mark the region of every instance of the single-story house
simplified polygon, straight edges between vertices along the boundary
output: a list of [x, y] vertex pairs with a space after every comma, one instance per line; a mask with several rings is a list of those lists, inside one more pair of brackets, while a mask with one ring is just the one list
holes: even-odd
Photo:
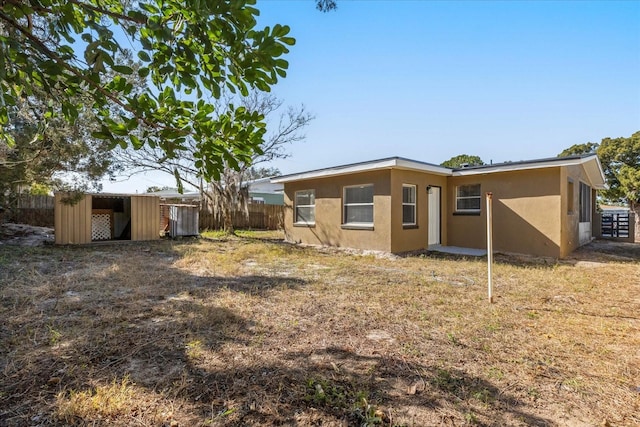
[[285, 216], [284, 224], [286, 241], [398, 253], [426, 249], [433, 245], [486, 249], [486, 193], [493, 193], [493, 247], [496, 251], [562, 258], [592, 239], [592, 219], [596, 211], [596, 190], [606, 188], [602, 167], [596, 155], [583, 155], [467, 167], [454, 169], [399, 157], [388, 158], [276, 177], [272, 182], [284, 184]]

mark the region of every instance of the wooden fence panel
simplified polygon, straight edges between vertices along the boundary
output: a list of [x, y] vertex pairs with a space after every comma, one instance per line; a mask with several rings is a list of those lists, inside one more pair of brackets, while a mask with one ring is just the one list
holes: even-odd
[[54, 227], [54, 215], [55, 201], [53, 196], [41, 195], [32, 195], [24, 194], [17, 197], [8, 204], [3, 207], [5, 211], [3, 221], [8, 222], [12, 222], [26, 224], [35, 226]]
[[[250, 229], [273, 230], [278, 230], [283, 228], [284, 216], [284, 206], [278, 205], [250, 204], [248, 207], [249, 214], [247, 218], [242, 211], [235, 211], [233, 214], [233, 226], [237, 229]], [[203, 208], [200, 212], [200, 218], [199, 225], [201, 230], [209, 229], [214, 230], [222, 229], [223, 225], [222, 221], [217, 221], [214, 214]]]

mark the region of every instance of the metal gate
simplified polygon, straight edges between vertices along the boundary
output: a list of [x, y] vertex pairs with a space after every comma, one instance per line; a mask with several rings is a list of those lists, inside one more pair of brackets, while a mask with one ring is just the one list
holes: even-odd
[[602, 213], [601, 232], [602, 237], [609, 237], [613, 238], [618, 237], [629, 238], [630, 217], [629, 213]]

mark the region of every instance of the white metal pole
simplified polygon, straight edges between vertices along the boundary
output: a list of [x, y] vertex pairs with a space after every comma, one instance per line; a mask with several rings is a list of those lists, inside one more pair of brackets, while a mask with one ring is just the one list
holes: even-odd
[[487, 221], [487, 250], [488, 272], [488, 294], [489, 302], [493, 304], [492, 283], [492, 268], [493, 260], [492, 237], [492, 195], [491, 191], [486, 193]]

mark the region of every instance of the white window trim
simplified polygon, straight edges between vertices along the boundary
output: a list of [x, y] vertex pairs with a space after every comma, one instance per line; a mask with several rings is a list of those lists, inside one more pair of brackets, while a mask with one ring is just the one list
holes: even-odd
[[[403, 184], [402, 187], [403, 188], [402, 209], [403, 222], [402, 223], [403, 226], [415, 226], [417, 223], [417, 186], [412, 184]], [[404, 222], [404, 206], [413, 206], [413, 213], [414, 222]], [[404, 202], [404, 188], [413, 188], [414, 202]]]
[[[345, 211], [347, 206], [371, 206], [372, 212], [372, 217], [374, 217], [374, 200], [370, 203], [346, 203], [346, 197], [347, 189], [351, 188], [355, 188], [374, 187], [374, 184], [364, 184], [345, 186], [343, 188], [342, 213], [343, 218], [342, 225], [345, 226], [356, 228], [360, 227], [365, 228], [369, 228], [373, 226], [374, 222], [346, 222]], [[375, 200], [375, 193], [373, 197]]]
[[[455, 187], [455, 212], [468, 213], [477, 213], [481, 212], [482, 200], [482, 190], [481, 184], [477, 183], [475, 184], [465, 184], [459, 185]], [[477, 196], [458, 196], [459, 192], [458, 191], [460, 187], [467, 186], [476, 186], [480, 186], [480, 194]], [[458, 200], [465, 200], [468, 199], [477, 199], [480, 201], [478, 209], [458, 209]]]
[[[315, 213], [316, 209], [315, 200], [315, 189], [307, 189], [303, 190], [295, 191], [294, 196], [294, 224], [301, 225], [315, 225]], [[314, 214], [314, 221], [298, 221], [298, 208], [303, 207], [312, 207]], [[312, 192], [314, 196], [314, 204], [306, 205], [297, 205], [297, 197], [298, 193], [305, 193], [307, 192]]]

